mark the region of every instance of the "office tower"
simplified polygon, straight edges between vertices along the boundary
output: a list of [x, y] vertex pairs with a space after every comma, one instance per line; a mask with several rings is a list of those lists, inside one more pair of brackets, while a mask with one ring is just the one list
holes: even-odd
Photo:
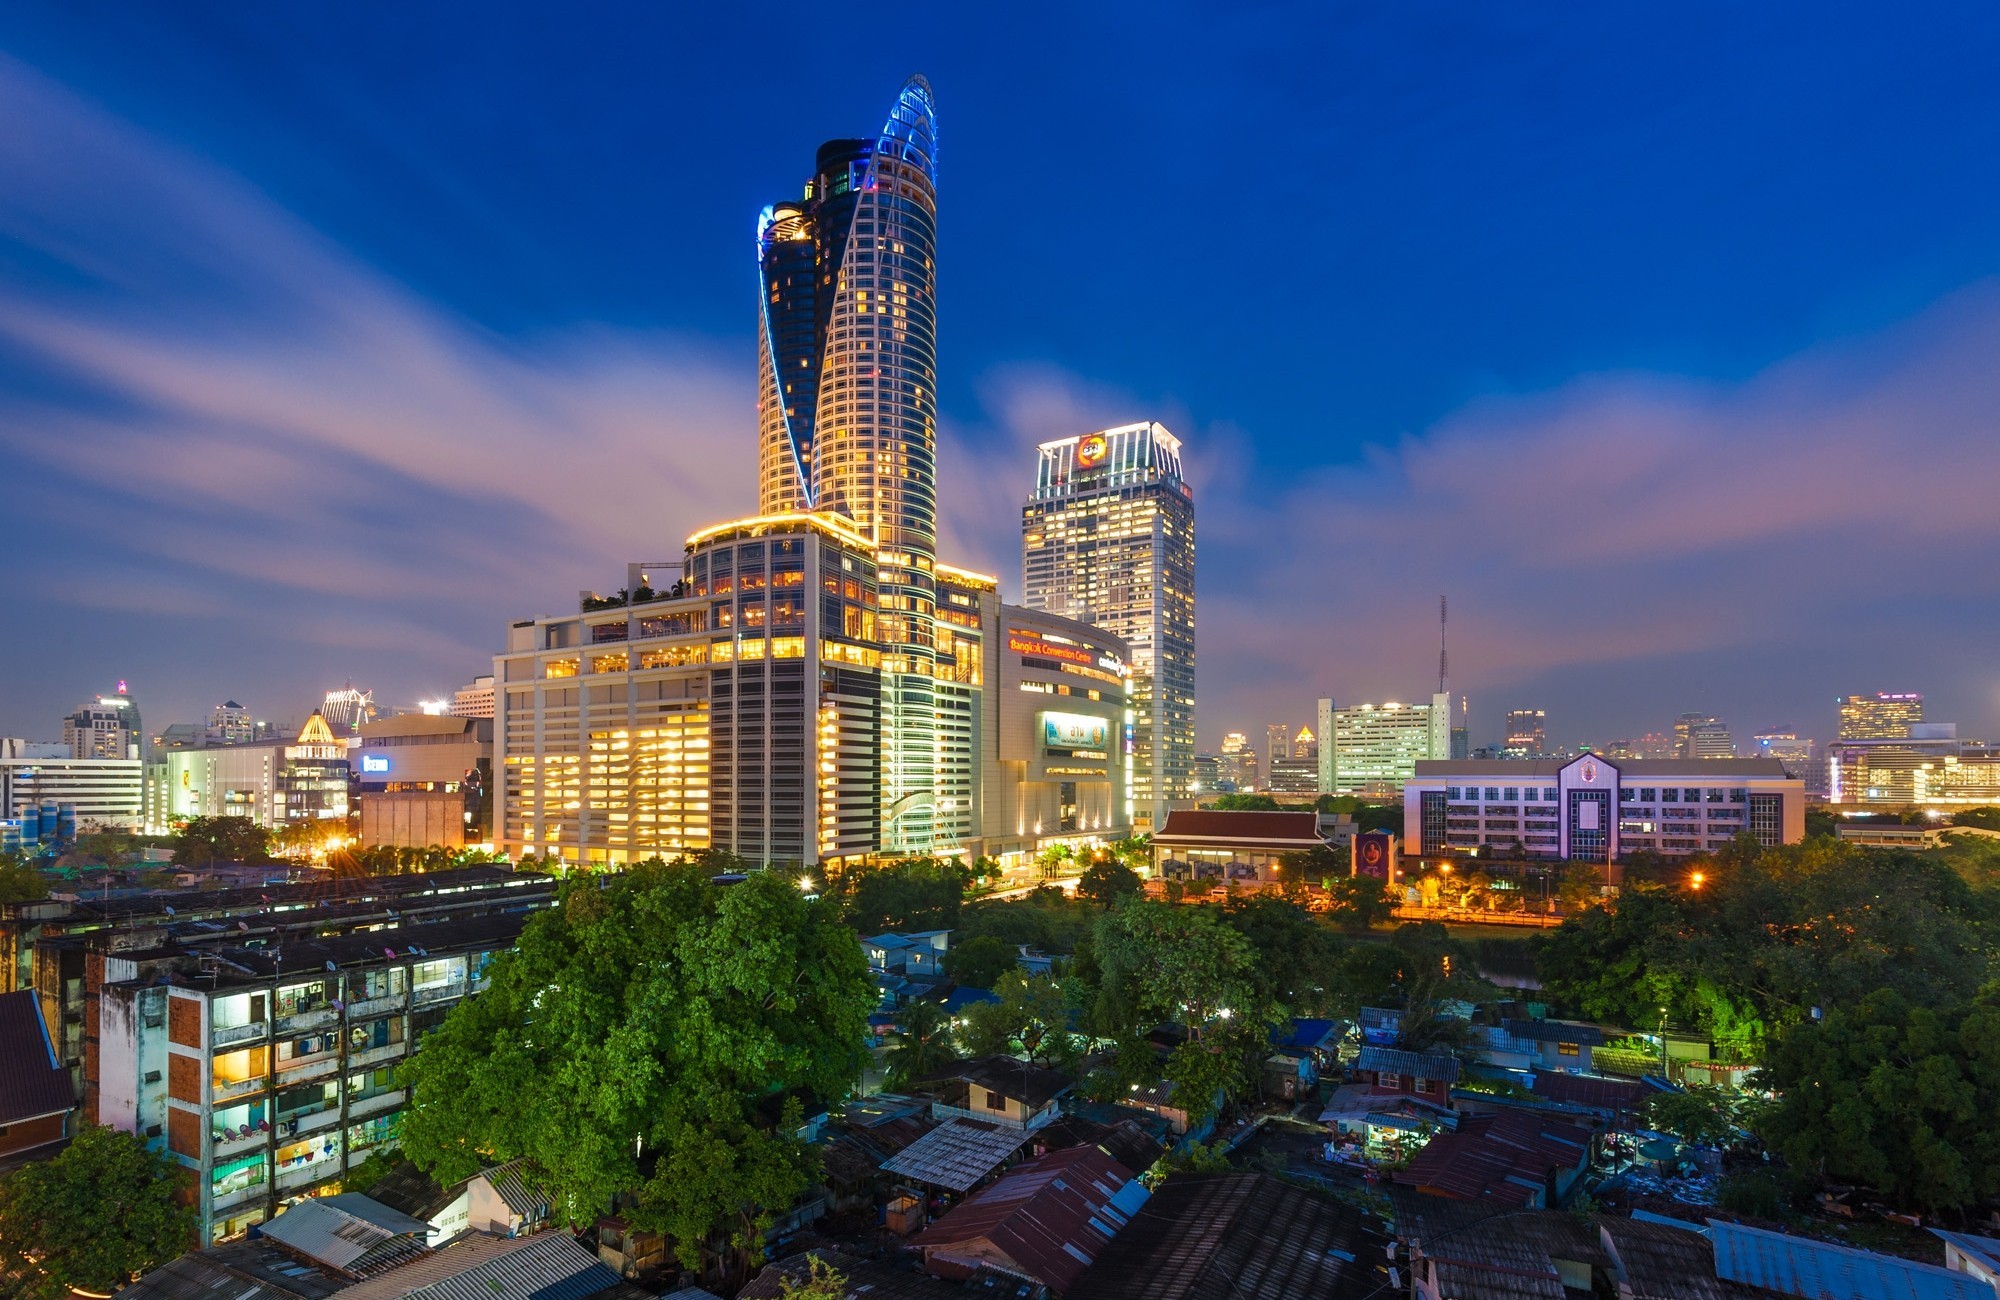
[[448, 716], [460, 718], [493, 719], [495, 712], [495, 680], [493, 674], [477, 675], [469, 685], [459, 687], [447, 709]]
[[1266, 761], [1267, 767], [1280, 761], [1289, 760], [1292, 756], [1290, 725], [1282, 723], [1273, 723], [1266, 726]]
[[1245, 734], [1233, 732], [1224, 735], [1218, 760], [1220, 781], [1236, 791], [1247, 792], [1256, 790], [1260, 784], [1258, 755]]
[[936, 214], [935, 116], [931, 90], [922, 77], [912, 77], [876, 138], [829, 141], [820, 148], [802, 199], [772, 205], [757, 223], [760, 282], [760, 510], [766, 516], [811, 510], [852, 519], [876, 554], [876, 636], [891, 649], [881, 665], [884, 849], [926, 853], [934, 847], [938, 730], [936, 678]]
[[1417, 761], [1447, 759], [1451, 753], [1450, 696], [1439, 692], [1424, 704], [1387, 703], [1337, 707], [1331, 698], [1318, 700], [1320, 789], [1327, 793], [1380, 798], [1396, 796], [1414, 773]]
[[1292, 743], [1292, 756], [1294, 760], [1312, 759], [1316, 764], [1319, 746], [1317, 738], [1309, 727], [1302, 726]]
[[76, 759], [140, 759], [142, 744], [141, 724], [136, 704], [125, 691], [125, 683], [120, 681], [118, 693], [99, 697], [64, 718], [63, 744], [70, 756]]
[[1753, 752], [1755, 757], [1774, 759], [1780, 762], [1789, 774], [1805, 781], [1808, 793], [1815, 793], [1815, 742], [1812, 738], [1799, 736], [1795, 728], [1787, 725], [1768, 729], [1753, 736]]
[[1923, 723], [1923, 697], [1921, 693], [1877, 693], [1848, 695], [1839, 701], [1840, 723], [1839, 740], [1884, 740], [1909, 738], [1912, 725]]
[[1507, 758], [1538, 759], [1547, 756], [1545, 712], [1539, 709], [1519, 709], [1509, 711], [1506, 718], [1506, 738], [1503, 748], [1503, 756]]
[[1283, 750], [1275, 748], [1266, 770], [1264, 788], [1275, 793], [1315, 793], [1319, 791], [1318, 743], [1310, 728], [1302, 727]]
[[1674, 748], [1676, 757], [1702, 759], [1736, 757], [1733, 737], [1721, 720], [1712, 716], [1695, 713], [1685, 713], [1677, 718], [1674, 725]]
[[1023, 605], [1098, 626], [1126, 641], [1131, 652], [1135, 803], [1131, 819], [1136, 830], [1151, 831], [1163, 824], [1168, 806], [1187, 795], [1194, 750], [1195, 670], [1193, 493], [1182, 477], [1180, 441], [1158, 424], [1147, 421], [1041, 444], [1035, 486], [1023, 508]]

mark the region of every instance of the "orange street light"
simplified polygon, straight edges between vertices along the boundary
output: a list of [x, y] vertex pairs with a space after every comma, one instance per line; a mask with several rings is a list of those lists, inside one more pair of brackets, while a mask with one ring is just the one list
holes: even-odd
[[1696, 871], [1691, 874], [1689, 880], [1691, 888], [1695, 890], [1700, 890], [1705, 882], [1705, 874], [1700, 871]]

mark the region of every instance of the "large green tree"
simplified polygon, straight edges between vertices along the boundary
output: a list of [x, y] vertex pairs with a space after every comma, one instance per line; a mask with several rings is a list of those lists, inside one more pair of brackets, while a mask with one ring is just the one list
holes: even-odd
[[1019, 948], [991, 936], [979, 935], [966, 940], [950, 949], [945, 958], [945, 972], [957, 983], [977, 988], [991, 989], [1006, 972], [1018, 968]]
[[957, 1037], [969, 1055], [1014, 1054], [1044, 1066], [1066, 1067], [1074, 1063], [1077, 1054], [1070, 1026], [1070, 1011], [1061, 988], [1055, 979], [1046, 975], [1029, 976], [1018, 970], [1009, 970], [993, 985], [998, 1001], [967, 1006]]
[[1219, 908], [1134, 899], [1102, 915], [1096, 929], [1094, 950], [1102, 975], [1102, 995], [1113, 1007], [1108, 1024], [1142, 1029], [1163, 1021], [1183, 1025], [1196, 1038], [1220, 1021], [1255, 1004], [1257, 987], [1256, 952], [1249, 940], [1226, 922]]
[[940, 1004], [926, 999], [916, 999], [903, 1006], [898, 1013], [898, 1034], [895, 1042], [886, 1053], [887, 1085], [891, 1091], [902, 1091], [914, 1081], [929, 1077], [955, 1057], [950, 1019]]
[[1105, 907], [1111, 906], [1123, 898], [1140, 894], [1143, 889], [1143, 881], [1136, 871], [1114, 858], [1095, 862], [1084, 871], [1078, 880], [1076, 892], [1079, 897]]
[[700, 864], [652, 861], [615, 875], [566, 881], [557, 907], [532, 919], [516, 950], [495, 962], [488, 992], [457, 1007], [401, 1070], [412, 1097], [402, 1133], [405, 1152], [442, 1182], [453, 1182], [492, 1162], [525, 1157], [560, 1219], [587, 1224], [625, 1195], [635, 1225], [668, 1233], [682, 1262], [693, 1265], [711, 1233], [726, 1232], [733, 1247], [754, 1260], [773, 1213], [787, 1208], [815, 1175], [812, 1152], [794, 1136], [796, 1107], [780, 1105], [788, 1092], [837, 1100], [859, 1075], [874, 990], [856, 941], [828, 903], [805, 898], [789, 874], [754, 872], [739, 883], [715, 883]]
[[1868, 1185], [1901, 1207], [1931, 1213], [1961, 1210], [2000, 1194], [2000, 1048], [2000, 997], [1990, 992], [1956, 1008], [1916, 1004], [1895, 990], [1883, 989], [1848, 1007], [1834, 1007], [1821, 1022], [1797, 1021], [1776, 1034], [1759, 1080], [1777, 1093], [1777, 1100], [1751, 1117], [1752, 1129], [1792, 1166], [1823, 1178]]
[[59, 1300], [71, 1290], [108, 1294], [143, 1272], [193, 1247], [199, 1217], [177, 1198], [187, 1175], [163, 1154], [149, 1150], [142, 1139], [118, 1130], [92, 1125], [81, 1130], [61, 1152], [49, 1160], [27, 1164], [0, 1179], [0, 1277], [11, 1272], [24, 1280], [22, 1294], [38, 1300]]
[[205, 866], [217, 863], [256, 863], [270, 860], [271, 833], [247, 817], [227, 816], [223, 817], [193, 817], [181, 824], [172, 835], [173, 861], [181, 865]]
[[26, 902], [39, 900], [47, 896], [47, 880], [23, 855], [11, 852], [0, 853], [0, 903]]
[[919, 931], [955, 928], [970, 875], [965, 865], [950, 859], [916, 858], [881, 867], [855, 867], [844, 874], [838, 882], [848, 923], [864, 935], [887, 931]]

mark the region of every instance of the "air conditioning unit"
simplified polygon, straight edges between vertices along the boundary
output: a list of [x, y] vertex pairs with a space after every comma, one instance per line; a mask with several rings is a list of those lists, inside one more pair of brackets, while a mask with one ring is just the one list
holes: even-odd
[[148, 1084], [158, 1084], [161, 1080], [163, 1074], [159, 1071], [155, 1070], [146, 1072], [144, 1076], [144, 1081]]

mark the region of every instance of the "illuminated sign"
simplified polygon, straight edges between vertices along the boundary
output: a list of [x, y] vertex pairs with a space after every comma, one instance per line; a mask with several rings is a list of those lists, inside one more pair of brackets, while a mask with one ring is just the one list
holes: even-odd
[[1079, 467], [1086, 469], [1093, 468], [1103, 463], [1108, 455], [1108, 441], [1102, 433], [1094, 433], [1080, 438], [1076, 446], [1076, 462]]
[[390, 762], [388, 757], [380, 755], [363, 754], [361, 758], [361, 769], [363, 773], [387, 773], [390, 769]]
[[1042, 729], [1044, 749], [1069, 750], [1105, 751], [1108, 745], [1109, 724], [1106, 719], [1094, 716], [1055, 712], [1046, 712], [1039, 715]]
[[1021, 654], [1059, 660], [1085, 666], [1095, 666], [1096, 658], [1092, 652], [1080, 646], [1052, 642], [1034, 634], [1014, 629], [1008, 629], [1008, 650]]

